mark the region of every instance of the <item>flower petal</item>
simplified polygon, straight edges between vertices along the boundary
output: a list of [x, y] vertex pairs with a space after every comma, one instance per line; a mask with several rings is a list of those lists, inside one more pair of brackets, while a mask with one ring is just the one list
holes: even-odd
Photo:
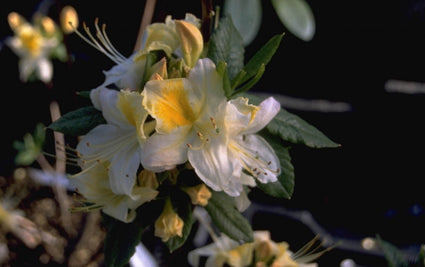
[[199, 149], [195, 148], [189, 149], [188, 156], [189, 161], [194, 168], [196, 173], [203, 182], [216, 191], [223, 191], [232, 196], [238, 196], [242, 189], [242, 185], [239, 179], [233, 176], [233, 164], [232, 159], [228, 154], [228, 149], [226, 143], [217, 138], [218, 139], [213, 139], [209, 142], [204, 144], [202, 148]]
[[181, 164], [187, 161], [187, 142], [189, 134], [190, 127], [181, 127], [168, 134], [164, 135], [160, 134], [155, 134], [150, 137], [149, 138], [144, 145], [142, 156], [142, 165], [147, 169], [152, 171], [159, 172], [170, 169], [174, 168], [176, 164]]
[[248, 171], [261, 182], [264, 183], [273, 182], [277, 180], [277, 177], [280, 173], [280, 164], [279, 160], [272, 147], [263, 138], [258, 135], [251, 134], [245, 136], [236, 142], [239, 144], [234, 146], [238, 148], [233, 150], [232, 150], [236, 157], [240, 158], [250, 169]]
[[260, 109], [256, 113], [252, 121], [249, 126], [250, 127], [243, 132], [245, 134], [255, 133], [259, 131], [265, 127], [277, 114], [280, 110], [281, 108], [281, 104], [271, 96], [260, 103], [259, 107]]

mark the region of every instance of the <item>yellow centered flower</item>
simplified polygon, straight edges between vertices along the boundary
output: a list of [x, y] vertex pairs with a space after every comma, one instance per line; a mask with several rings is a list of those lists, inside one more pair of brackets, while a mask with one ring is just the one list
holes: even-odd
[[32, 27], [29, 25], [23, 25], [19, 30], [17, 34], [17, 37], [21, 40], [23, 48], [27, 49], [32, 56], [35, 57], [39, 56], [39, 55], [41, 51], [41, 46], [43, 39], [42, 40], [42, 35]]
[[100, 124], [83, 136], [77, 146], [77, 150], [81, 159], [82, 172], [86, 172], [91, 168], [103, 162], [110, 162], [108, 169], [109, 181], [113, 192], [117, 194], [132, 195], [134, 186], [137, 178], [136, 174], [141, 162], [142, 147], [146, 139], [146, 136], [153, 130], [152, 123], [145, 123], [147, 114], [142, 105], [142, 97], [138, 92], [122, 90], [120, 91], [104, 88], [99, 88], [91, 91], [90, 96], [94, 107], [102, 111], [103, 116], [107, 123], [105, 124]]
[[8, 37], [5, 42], [19, 57], [19, 63], [20, 77], [21, 81], [26, 82], [33, 73], [42, 81], [46, 83], [50, 81], [53, 75], [53, 66], [50, 60], [50, 57], [55, 57], [63, 60], [66, 55], [62, 53], [64, 46], [62, 42], [62, 37], [61, 33], [57, 28], [54, 21], [50, 18], [41, 14], [34, 14], [32, 24], [27, 21], [24, 17], [15, 12], [11, 12], [8, 16], [8, 20], [10, 27], [14, 32], [14, 36]]

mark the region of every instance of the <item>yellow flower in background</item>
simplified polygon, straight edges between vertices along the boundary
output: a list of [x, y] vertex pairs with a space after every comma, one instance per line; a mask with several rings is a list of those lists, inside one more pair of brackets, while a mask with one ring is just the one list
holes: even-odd
[[6, 38], [5, 43], [19, 56], [19, 64], [20, 78], [22, 82], [27, 82], [32, 75], [46, 83], [50, 82], [53, 76], [53, 67], [51, 59], [56, 58], [63, 60], [66, 58], [66, 52], [62, 40], [62, 34], [54, 21], [50, 18], [41, 14], [34, 14], [33, 23], [29, 23], [25, 18], [16, 12], [11, 12], [8, 16], [9, 27], [14, 31], [14, 36]]
[[315, 238], [299, 251], [295, 253], [289, 250], [289, 246], [287, 242], [282, 242], [276, 243], [271, 239], [269, 231], [264, 231], [258, 230], [254, 232], [254, 242], [242, 244], [240, 244], [223, 234], [219, 237], [213, 238], [214, 242], [203, 247], [195, 249], [189, 252], [188, 257], [188, 262], [195, 267], [200, 267], [200, 257], [207, 257], [205, 267], [222, 267], [228, 265], [232, 267], [246, 267], [250, 266], [265, 267], [318, 267], [317, 263], [312, 262], [328, 250], [324, 250], [317, 252], [308, 252], [315, 241]]
[[215, 239], [213, 243], [197, 249], [190, 251], [188, 255], [188, 262], [193, 266], [198, 267], [199, 265], [200, 257], [207, 257], [205, 265], [207, 267], [222, 267], [228, 265], [232, 267], [241, 267], [248, 266], [252, 263], [253, 257], [253, 248], [254, 243], [239, 244], [235, 241], [224, 234], [221, 235], [221, 236]]
[[105, 213], [123, 222], [130, 222], [135, 219], [136, 214], [135, 210], [139, 206], [156, 198], [158, 191], [149, 186], [144, 186], [133, 184], [130, 194], [117, 194], [112, 190], [109, 175], [110, 162], [104, 161], [101, 163], [97, 164], [76, 176], [72, 177], [70, 181], [77, 189], [78, 193], [82, 194], [86, 202], [91, 203], [91, 206], [83, 207], [76, 207], [71, 210], [76, 211], [81, 211], [99, 208]]
[[160, 237], [163, 242], [167, 242], [171, 238], [177, 236], [182, 237], [182, 233], [184, 222], [173, 209], [171, 202], [169, 198], [167, 198], [162, 212], [155, 222], [155, 236]]

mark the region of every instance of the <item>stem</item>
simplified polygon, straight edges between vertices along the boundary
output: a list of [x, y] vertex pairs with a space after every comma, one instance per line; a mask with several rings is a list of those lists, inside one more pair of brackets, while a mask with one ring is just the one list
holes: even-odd
[[154, 11], [156, 2], [156, 0], [147, 0], [145, 4], [144, 12], [142, 18], [138, 34], [135, 45], [133, 51], [135, 52], [141, 49], [142, 44], [142, 40], [143, 34], [146, 28], [152, 21]]
[[208, 42], [209, 39], [211, 34], [211, 23], [213, 15], [214, 14], [212, 4], [212, 0], [203, 0], [201, 1], [202, 7], [202, 20], [201, 31], [205, 42]]
[[[74, 236], [77, 234], [76, 230], [73, 228], [70, 214], [68, 211], [70, 205], [66, 190], [62, 185], [55, 181], [53, 185], [53, 188], [58, 201], [61, 215], [61, 221], [63, 226], [65, 230], [69, 235]], [[58, 145], [64, 145], [65, 141], [63, 133], [58, 132], [54, 132], [56, 158], [55, 165], [55, 170], [57, 173], [64, 174], [66, 173], [66, 155], [65, 151], [58, 148]], [[56, 101], [52, 101], [50, 105], [50, 110], [52, 122], [60, 118], [61, 115], [58, 103]]]

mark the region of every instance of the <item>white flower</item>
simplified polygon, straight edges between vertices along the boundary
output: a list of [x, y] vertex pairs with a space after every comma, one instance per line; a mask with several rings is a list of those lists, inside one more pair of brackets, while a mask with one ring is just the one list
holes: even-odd
[[[14, 36], [6, 38], [5, 42], [19, 57], [19, 62], [20, 78], [22, 82], [27, 82], [30, 75], [35, 74], [37, 78], [46, 83], [51, 81], [53, 74], [53, 67], [50, 58], [52, 52], [61, 44], [61, 40], [57, 34], [54, 23], [50, 18], [46, 17], [40, 18], [40, 25], [33, 25], [28, 22], [20, 15], [15, 12], [11, 12], [8, 16], [9, 24], [11, 28], [14, 32]], [[42, 28], [48, 25], [51, 28]], [[48, 32], [50, 31], [54, 31], [54, 33]]]
[[[93, 206], [88, 206], [87, 209], [96, 208], [101, 208], [103, 212], [115, 218], [124, 222], [130, 222], [135, 219], [136, 214], [135, 209], [144, 203], [150, 201], [156, 197], [158, 193], [158, 191], [148, 186], [144, 187], [134, 184], [131, 188], [131, 194], [118, 194], [112, 190], [108, 177], [109, 161], [103, 161], [103, 162], [95, 165], [87, 171], [80, 174], [74, 177], [69, 181], [76, 187], [79, 193], [84, 197], [87, 202], [92, 203]], [[84, 207], [80, 208], [76, 207], [73, 211], [84, 210]]]
[[[248, 99], [240, 98], [228, 101], [224, 95], [222, 85], [222, 80], [216, 71], [214, 63], [208, 58], [200, 59], [187, 78], [151, 81], [147, 83], [143, 92], [144, 97], [143, 104], [150, 114], [157, 122], [156, 133], [150, 137], [145, 147], [142, 161], [143, 167], [156, 171], [170, 169], [189, 160], [195, 171], [202, 181], [214, 190], [223, 191], [232, 196], [239, 196], [243, 189], [242, 184], [253, 186], [255, 182], [252, 176], [264, 183], [276, 181], [280, 170], [280, 163], [275, 153], [269, 144], [261, 137], [255, 134], [269, 123], [280, 109], [280, 104], [272, 98], [267, 99], [258, 106], [248, 105]], [[245, 174], [243, 170], [247, 171], [250, 175]]]
[[82, 138], [77, 146], [77, 150], [81, 158], [82, 172], [86, 171], [97, 164], [108, 161], [111, 165], [108, 167], [110, 186], [112, 191], [117, 194], [122, 194], [131, 195], [136, 179], [136, 173], [141, 162], [142, 146], [145, 140], [145, 127], [150, 125], [144, 123], [148, 113], [142, 107], [142, 97], [139, 93], [123, 90], [119, 91], [105, 88], [101, 88], [91, 91], [91, 97], [94, 107], [102, 111], [103, 116], [107, 123], [99, 125], [86, 134]]

